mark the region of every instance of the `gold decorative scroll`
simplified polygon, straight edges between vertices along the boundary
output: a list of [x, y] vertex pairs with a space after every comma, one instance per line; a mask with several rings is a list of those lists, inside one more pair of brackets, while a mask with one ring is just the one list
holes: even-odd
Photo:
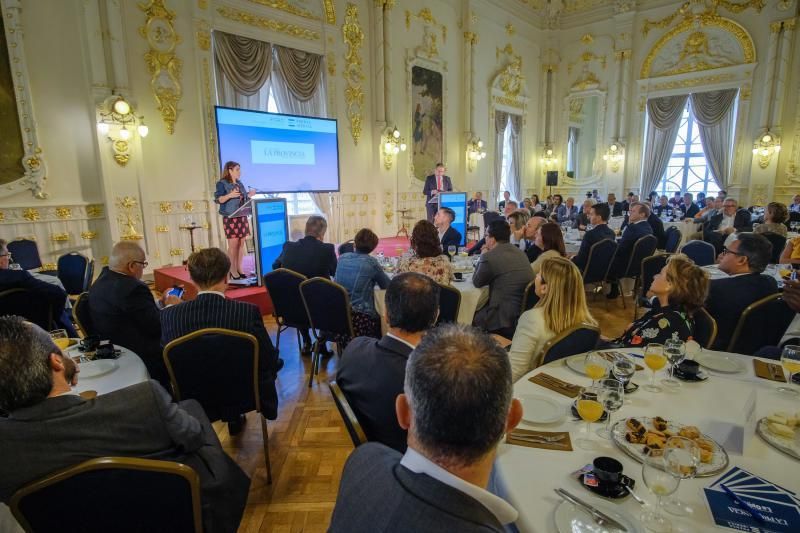
[[503, 105], [520, 109], [524, 109], [524, 103], [511, 98], [504, 97], [500, 96], [493, 96], [493, 102]]
[[43, 263], [41, 269], [41, 271], [53, 271], [57, 270], [57, 264], [55, 263]]
[[1, 211], [0, 212], [0, 222], [4, 221], [5, 219], [5, 213]]
[[329, 24], [336, 24], [336, 16], [335, 9], [334, 0], [323, 0], [323, 3], [325, 12], [326, 22]]
[[86, 212], [88, 217], [93, 218], [98, 218], [103, 216], [103, 206], [99, 204], [91, 204], [86, 207]]
[[159, 225], [155, 226], [155, 231], [158, 233], [165, 233], [169, 232], [169, 226], [165, 225]]
[[343, 76], [347, 84], [345, 91], [346, 110], [351, 128], [351, 134], [356, 146], [362, 133], [362, 115], [364, 100], [364, 93], [362, 85], [364, 78], [362, 67], [361, 50], [364, 39], [364, 34], [360, 26], [358, 18], [358, 7], [352, 3], [347, 3], [345, 22], [342, 27], [342, 31], [344, 42], [347, 48], [345, 54], [345, 63]]
[[516, 33], [516, 30], [512, 23], [508, 23], [505, 27], [505, 28], [507, 35], [512, 36]]
[[732, 13], [739, 13], [749, 8], [753, 8], [759, 13], [766, 4], [766, 0], [748, 0], [742, 3], [733, 2], [728, 0], [712, 0], [710, 6], [706, 7], [705, 11], [698, 15], [693, 14], [691, 7], [691, 2], [685, 2], [672, 14], [660, 20], [655, 21], [645, 20], [642, 30], [645, 37], [652, 28], [665, 28], [672, 24], [675, 19], [681, 16], [690, 19], [711, 15], [716, 15], [717, 8], [721, 7]]
[[[653, 90], [662, 90], [693, 87], [699, 85], [703, 85], [729, 81], [735, 78], [735, 75], [729, 73], [712, 76], [704, 76], [693, 78], [660, 83], [653, 86]], [[748, 99], [749, 97], [749, 89], [748, 91]]]
[[38, 209], [32, 208], [26, 208], [23, 213], [23, 218], [31, 222], [40, 220], [40, 214]]
[[55, 213], [58, 218], [63, 219], [67, 219], [72, 217], [72, 212], [70, 208], [66, 207], [59, 207], [55, 209]]
[[176, 257], [177, 256], [181, 256], [184, 254], [184, 250], [181, 248], [172, 248], [174, 249], [170, 249], [170, 256]]
[[70, 234], [66, 232], [62, 232], [64, 233], [56, 233], [51, 235], [51, 241], [54, 242], [66, 242], [70, 240]]
[[317, 21], [321, 19], [310, 11], [294, 5], [286, 0], [249, 0], [250, 2], [286, 12], [304, 18]]
[[98, 232], [94, 231], [84, 231], [80, 234], [82, 239], [87, 240], [92, 240], [97, 238], [98, 234]]
[[164, 4], [164, 0], [151, 0], [146, 4], [139, 4], [139, 8], [147, 15], [145, 25], [139, 28], [139, 34], [148, 42], [149, 50], [143, 55], [151, 78], [150, 84], [163, 121], [169, 134], [173, 134], [179, 111], [177, 105], [182, 96], [182, 88], [180, 82], [182, 60], [177, 57], [175, 49], [182, 39], [175, 31], [174, 25], [175, 13], [167, 8]]
[[645, 20], [642, 31], [645, 36], [647, 35], [652, 28], [666, 28], [678, 17], [688, 12], [690, 4], [687, 2], [680, 6], [678, 10], [663, 19], [657, 21]]
[[206, 112], [206, 125], [208, 133], [207, 138], [209, 162], [209, 167], [211, 170], [212, 183], [218, 180], [219, 164], [217, 154], [217, 145], [214, 126], [215, 122], [214, 109], [211, 98], [211, 94], [210, 71], [208, 58], [204, 57], [202, 61], [203, 91], [204, 104]]
[[336, 74], [336, 63], [335, 54], [332, 52], [328, 52], [326, 56], [326, 61], [328, 73], [330, 77], [334, 77]]
[[159, 209], [161, 213], [168, 214], [172, 212], [172, 203], [167, 201], [164, 201], [159, 203]]
[[252, 26], [272, 31], [284, 33], [291, 36], [309, 40], [319, 40], [320, 36], [318, 32], [307, 29], [293, 24], [275, 20], [253, 14], [237, 9], [225, 7], [218, 7], [217, 12], [225, 18]]
[[747, 9], [753, 7], [758, 13], [764, 8], [766, 4], [765, 0], [749, 0], [743, 3], [737, 3], [726, 0], [715, 0], [716, 5], [720, 6], [733, 13], [739, 13]]
[[136, 224], [141, 222], [141, 218], [138, 211], [138, 202], [134, 197], [126, 196], [122, 198], [118, 198], [116, 204], [120, 211], [117, 216], [117, 220], [122, 229], [121, 236], [121, 240], [141, 240], [143, 237], [136, 228]]
[[442, 39], [445, 43], [447, 35], [447, 27], [436, 20], [429, 8], [422, 8], [415, 16], [411, 11], [407, 10], [405, 12], [405, 20], [406, 28], [410, 29], [412, 19], [416, 18], [429, 25], [436, 27], [442, 31]]
[[596, 75], [590, 71], [587, 70], [581, 78], [574, 83], [571, 87], [572, 90], [579, 91], [585, 90], [599, 86], [600, 82]]
[[194, 205], [192, 201], [188, 200], [186, 200], [183, 204], [183, 208], [185, 211], [192, 212], [194, 209]]
[[114, 159], [118, 165], [122, 166], [126, 166], [130, 159], [130, 146], [128, 141], [120, 139], [112, 140], [111, 145]]

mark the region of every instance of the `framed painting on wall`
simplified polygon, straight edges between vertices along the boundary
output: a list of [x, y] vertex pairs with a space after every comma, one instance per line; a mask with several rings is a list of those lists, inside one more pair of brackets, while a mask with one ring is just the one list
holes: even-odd
[[424, 180], [426, 176], [433, 173], [436, 164], [443, 161], [443, 84], [442, 73], [416, 65], [412, 69], [412, 82], [411, 87], [412, 161], [415, 177], [420, 180]]

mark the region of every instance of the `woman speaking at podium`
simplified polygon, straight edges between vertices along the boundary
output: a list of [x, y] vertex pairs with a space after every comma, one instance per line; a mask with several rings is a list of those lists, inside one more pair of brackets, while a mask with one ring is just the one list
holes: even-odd
[[219, 214], [223, 216], [223, 225], [228, 243], [228, 254], [231, 264], [229, 274], [231, 279], [243, 279], [248, 277], [241, 272], [241, 264], [243, 253], [245, 249], [244, 239], [250, 235], [250, 231], [247, 216], [231, 216], [251, 197], [257, 193], [253, 188], [248, 191], [240, 180], [241, 170], [239, 163], [230, 161], [224, 164], [222, 178], [217, 182], [214, 196], [215, 202], [219, 204]]

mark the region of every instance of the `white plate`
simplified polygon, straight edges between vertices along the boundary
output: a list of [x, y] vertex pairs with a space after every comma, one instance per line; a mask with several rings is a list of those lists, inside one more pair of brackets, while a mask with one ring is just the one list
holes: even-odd
[[535, 424], [549, 424], [560, 420], [564, 417], [565, 411], [565, 407], [559, 405], [556, 401], [544, 396], [536, 395], [524, 395], [519, 398], [523, 406], [523, 421]]
[[119, 367], [118, 363], [115, 360], [101, 359], [99, 360], [91, 361], [80, 365], [80, 372], [78, 376], [79, 379], [88, 378], [94, 378], [105, 375], [114, 371]]
[[580, 375], [585, 376], [585, 354], [580, 354], [578, 355], [572, 356], [565, 358], [565, 363], [567, 366], [569, 368]]
[[738, 357], [734, 356], [719, 354], [713, 354], [705, 352], [702, 352], [695, 356], [695, 360], [702, 366], [711, 370], [724, 373], [738, 373], [745, 370], [744, 364]]
[[[586, 510], [569, 502], [562, 500], [556, 509], [554, 515], [556, 530], [560, 533], [619, 533], [621, 530], [598, 525]], [[642, 533], [645, 531], [628, 515], [622, 514], [603, 505], [598, 505], [593, 501], [589, 501], [588, 504], [593, 506], [602, 512], [626, 527], [628, 533]]]

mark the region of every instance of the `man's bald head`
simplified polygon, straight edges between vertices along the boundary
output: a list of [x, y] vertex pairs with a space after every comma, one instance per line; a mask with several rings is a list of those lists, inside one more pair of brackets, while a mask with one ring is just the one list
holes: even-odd
[[109, 260], [109, 267], [113, 270], [140, 279], [146, 264], [145, 258], [146, 256], [144, 250], [137, 243], [129, 241], [119, 241], [112, 249], [111, 256]]

